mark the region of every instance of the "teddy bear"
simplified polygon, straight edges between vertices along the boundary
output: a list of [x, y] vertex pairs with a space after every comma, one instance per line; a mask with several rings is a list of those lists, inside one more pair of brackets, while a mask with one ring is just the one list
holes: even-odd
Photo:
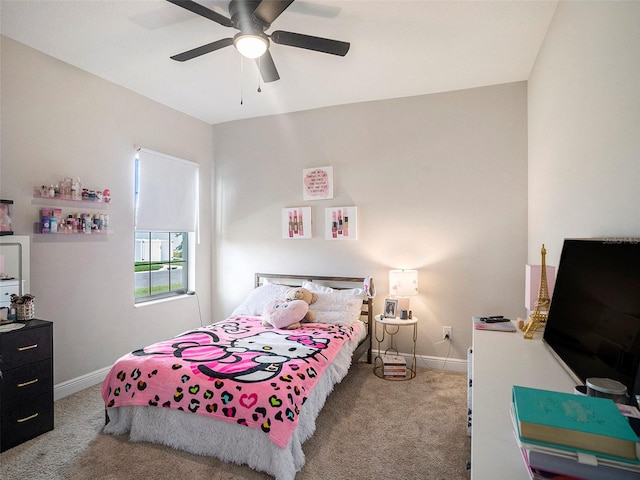
[[308, 311], [309, 306], [305, 301], [296, 299], [289, 301], [277, 300], [273, 300], [269, 302], [264, 306], [262, 314], [262, 326], [271, 326], [278, 329], [292, 330], [300, 327], [300, 321], [304, 318]]
[[[318, 295], [312, 292], [305, 288], [301, 287], [296, 287], [290, 289], [286, 291], [285, 296], [285, 300], [301, 300], [305, 302], [310, 305], [318, 300]], [[315, 313], [309, 309], [306, 314], [301, 321], [308, 322], [313, 322], [315, 319]]]

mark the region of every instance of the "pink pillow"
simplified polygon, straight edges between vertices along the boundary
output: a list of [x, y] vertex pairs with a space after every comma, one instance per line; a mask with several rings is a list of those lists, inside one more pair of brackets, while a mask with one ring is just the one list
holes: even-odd
[[264, 308], [262, 316], [264, 321], [276, 328], [283, 329], [297, 322], [300, 322], [305, 316], [308, 311], [309, 305], [305, 301], [301, 300], [284, 301], [282, 300], [274, 300], [267, 303]]

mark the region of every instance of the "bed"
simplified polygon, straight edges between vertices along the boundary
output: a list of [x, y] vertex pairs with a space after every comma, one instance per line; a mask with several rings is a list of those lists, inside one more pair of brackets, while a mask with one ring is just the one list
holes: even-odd
[[[343, 379], [352, 363], [366, 356], [367, 364], [372, 362], [373, 286], [367, 277], [336, 277], [255, 273], [255, 288], [226, 320], [183, 333], [175, 337], [132, 352], [118, 359], [103, 382], [102, 391], [107, 417], [104, 433], [119, 435], [128, 433], [131, 441], [144, 441], [161, 444], [200, 455], [214, 456], [225, 462], [243, 464], [271, 475], [277, 480], [292, 480], [305, 463], [302, 445], [315, 432], [315, 421], [334, 385]], [[317, 294], [318, 300], [308, 308], [316, 315], [314, 321], [293, 330], [280, 330], [262, 326], [261, 312], [264, 305], [275, 298], [281, 298], [287, 288], [303, 286]]]

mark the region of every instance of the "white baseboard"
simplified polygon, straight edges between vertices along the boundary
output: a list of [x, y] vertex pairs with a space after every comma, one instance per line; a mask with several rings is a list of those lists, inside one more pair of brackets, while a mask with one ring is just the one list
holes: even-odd
[[[463, 373], [467, 373], [467, 359], [456, 359], [439, 357], [435, 357], [423, 355], [416, 355], [416, 362], [418, 367], [422, 366], [423, 367], [438, 370], [443, 370]], [[405, 354], [406, 359], [410, 357]]]
[[[467, 359], [461, 359], [438, 357], [423, 355], [416, 355], [416, 363], [417, 367], [429, 368], [429, 369], [450, 371], [463, 373], [467, 373]], [[411, 354], [400, 352], [397, 354], [404, 357], [408, 364], [411, 360]], [[374, 358], [377, 352], [374, 348], [373, 352]]]
[[58, 400], [98, 384], [102, 382], [112, 367], [107, 367], [58, 384], [54, 385], [54, 401]]

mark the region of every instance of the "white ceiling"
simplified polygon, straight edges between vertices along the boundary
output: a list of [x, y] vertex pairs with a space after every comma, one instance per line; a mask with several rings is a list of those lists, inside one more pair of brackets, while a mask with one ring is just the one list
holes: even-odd
[[[222, 26], [163, 0], [45, 0], [0, 0], [1, 31], [3, 35], [211, 124], [246, 118], [352, 103], [448, 91], [524, 80], [528, 78], [558, 1], [481, 0], [469, 1], [446, 1], [296, 0], [273, 24], [269, 31], [284, 30], [351, 42], [351, 49], [344, 58], [271, 43], [270, 49], [282, 80], [262, 85], [262, 93], [257, 92], [259, 76], [254, 62], [245, 60], [243, 65], [240, 54], [231, 46], [183, 63], [170, 60], [171, 55], [236, 34], [236, 30]], [[228, 0], [199, 0], [203, 5], [227, 16]]]

